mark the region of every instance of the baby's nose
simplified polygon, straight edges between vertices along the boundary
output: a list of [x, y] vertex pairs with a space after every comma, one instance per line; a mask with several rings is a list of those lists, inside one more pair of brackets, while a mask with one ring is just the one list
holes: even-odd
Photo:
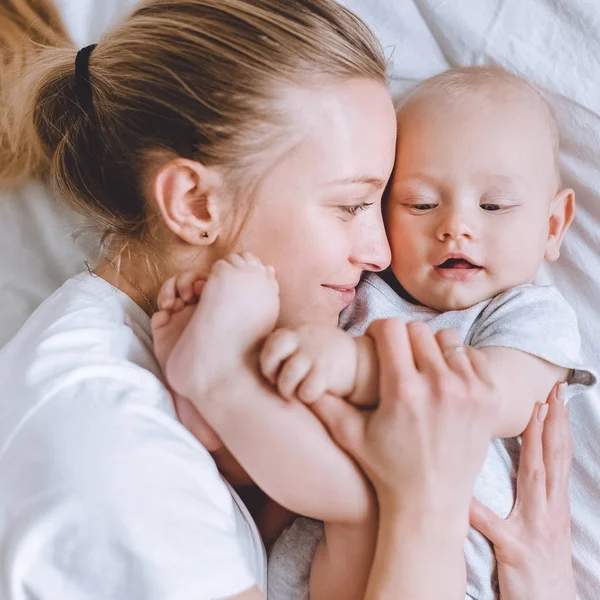
[[437, 238], [443, 241], [456, 240], [462, 238], [472, 239], [473, 235], [473, 225], [469, 221], [467, 217], [464, 213], [453, 212], [446, 215], [440, 222], [437, 229]]

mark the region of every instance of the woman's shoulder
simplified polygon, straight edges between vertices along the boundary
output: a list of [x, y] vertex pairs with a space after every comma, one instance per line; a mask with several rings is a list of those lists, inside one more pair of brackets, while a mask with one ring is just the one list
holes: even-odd
[[[19, 346], [39, 346], [56, 349], [52, 343], [60, 340], [61, 347], [73, 347], [78, 345], [86, 351], [104, 351], [116, 355], [125, 356], [132, 340], [136, 337], [151, 350], [151, 340], [150, 319], [142, 309], [125, 294], [98, 276], [85, 272], [68, 280], [36, 309], [13, 339], [7, 344], [8, 348]], [[103, 342], [111, 346], [102, 346]]]
[[[46, 467], [61, 468], [61, 460], [75, 472], [78, 465], [97, 463], [95, 468], [100, 474], [103, 463], [114, 465], [113, 471], [133, 463], [136, 453], [147, 456], [168, 446], [168, 456], [191, 459], [201, 464], [206, 457], [211, 468], [215, 467], [211, 457], [177, 419], [171, 396], [153, 355], [149, 317], [126, 296], [102, 280], [89, 274], [83, 274], [68, 281], [37, 309], [19, 333], [0, 352], [0, 380], [5, 385], [0, 401], [0, 446], [5, 452], [27, 440], [25, 447], [35, 448], [41, 461], [47, 453]], [[117, 461], [116, 448], [128, 461]]]
[[37, 308], [14, 338], [0, 350], [0, 379], [7, 384], [0, 408], [10, 402], [10, 397], [18, 397], [21, 405], [45, 401], [64, 389], [74, 390], [79, 384], [101, 388], [116, 380], [121, 381], [124, 386], [147, 387], [153, 392], [165, 393], [161, 372], [153, 354], [150, 319], [130, 298], [100, 278], [85, 273], [68, 281]]
[[[165, 497], [183, 490], [207, 498], [206, 491], [218, 506], [230, 495], [210, 454], [177, 419], [174, 411], [165, 408], [168, 391], [126, 380], [118, 374], [114, 377], [83, 378], [68, 383], [34, 410], [29, 411], [3, 440], [1, 458], [9, 459], [3, 465], [0, 459], [0, 482], [12, 466], [22, 472], [21, 483], [27, 480], [38, 488], [53, 489], [53, 481], [61, 481], [72, 493], [102, 495], [107, 503], [119, 504], [124, 497], [141, 494], [139, 487], [145, 488], [144, 494], [159, 492]], [[12, 489], [19, 487], [18, 481]]]
[[[7, 449], [30, 431], [35, 431], [39, 444], [73, 444], [94, 438], [101, 430], [100, 422], [111, 423], [107, 436], [116, 435], [119, 423], [127, 423], [130, 429], [151, 415], [165, 427], [183, 428], [177, 421], [172, 401], [153, 356], [148, 316], [136, 314], [134, 303], [118, 296], [107, 283], [85, 274], [67, 282], [37, 309], [19, 333], [0, 352], [0, 379], [3, 383], [3, 391], [0, 401], [0, 447]], [[72, 452], [85, 453], [85, 448], [74, 448]], [[39, 422], [46, 422], [46, 429], [37, 427]], [[104, 446], [95, 444], [93, 449], [98, 452]], [[76, 429], [69, 428], [72, 422], [78, 423]], [[148, 321], [146, 331], [142, 316]], [[82, 438], [77, 431], [86, 433]]]
[[[208, 584], [217, 586], [219, 597], [229, 590], [228, 568], [248, 587], [254, 582], [240, 549], [240, 535], [234, 501], [210, 454], [177, 420], [148, 403], [141, 389], [112, 379], [102, 386], [80, 381], [20, 423], [0, 457], [0, 488], [8, 492], [0, 496], [0, 540], [10, 540], [15, 553], [28, 563], [12, 569], [30, 578], [24, 583], [36, 587], [50, 568], [65, 588], [76, 582], [95, 597], [113, 597], [113, 586], [122, 586], [122, 597], [162, 598], [168, 591], [176, 595], [198, 587], [206, 597], [214, 597]], [[37, 552], [24, 552], [28, 539], [35, 537]]]
[[[32, 579], [22, 583], [36, 588], [50, 568], [65, 588], [75, 583], [101, 597], [114, 597], [116, 586], [123, 586], [119, 597], [159, 598], [196, 588], [203, 591], [203, 597], [231, 596], [240, 586], [250, 587], [254, 582], [240, 549], [240, 532], [234, 499], [210, 454], [177, 419], [169, 391], [154, 369], [148, 317], [108, 284], [86, 274], [69, 281], [36, 310], [24, 328], [0, 353], [0, 379], [5, 387], [0, 398], [0, 488], [8, 493], [0, 494], [0, 550], [9, 539], [16, 556], [21, 556], [28, 539], [35, 536], [38, 551], [27, 554], [28, 565], [12, 565], [12, 569]], [[231, 584], [228, 569], [235, 571], [238, 582]]]

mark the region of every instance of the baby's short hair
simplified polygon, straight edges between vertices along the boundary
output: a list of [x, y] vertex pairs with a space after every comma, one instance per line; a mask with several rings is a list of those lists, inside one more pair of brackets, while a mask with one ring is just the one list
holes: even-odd
[[444, 100], [455, 101], [466, 95], [476, 94], [484, 101], [488, 99], [497, 102], [498, 96], [494, 93], [499, 86], [513, 90], [537, 105], [542, 112], [547, 123], [553, 144], [553, 148], [557, 178], [560, 179], [559, 157], [559, 148], [560, 140], [559, 129], [554, 110], [538, 88], [527, 80], [499, 66], [476, 66], [454, 68], [438, 74], [419, 83], [400, 98], [396, 105], [396, 111], [399, 118], [405, 113], [422, 103], [434, 100]]

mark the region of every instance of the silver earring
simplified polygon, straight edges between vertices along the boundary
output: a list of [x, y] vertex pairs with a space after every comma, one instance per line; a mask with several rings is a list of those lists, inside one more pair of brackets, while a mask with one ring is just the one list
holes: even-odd
[[202, 238], [203, 238], [207, 239], [209, 236], [208, 232], [203, 232], [202, 234]]

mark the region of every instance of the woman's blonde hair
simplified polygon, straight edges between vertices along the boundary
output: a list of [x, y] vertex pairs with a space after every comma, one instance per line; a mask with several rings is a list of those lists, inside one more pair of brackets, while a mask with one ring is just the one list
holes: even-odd
[[78, 211], [92, 217], [105, 234], [131, 245], [148, 243], [149, 205], [144, 182], [152, 154], [193, 159], [207, 166], [219, 166], [232, 182], [283, 135], [287, 116], [281, 91], [291, 87], [322, 85], [352, 78], [368, 78], [386, 83], [386, 62], [380, 46], [365, 24], [334, 0], [146, 0], [119, 26], [100, 39], [89, 60], [90, 102], [82, 102], [75, 89], [75, 51], [49, 0], [4, 0], [0, 9], [0, 55], [2, 62], [0, 81], [0, 183], [6, 188], [33, 176], [47, 176], [55, 184], [60, 195]]

